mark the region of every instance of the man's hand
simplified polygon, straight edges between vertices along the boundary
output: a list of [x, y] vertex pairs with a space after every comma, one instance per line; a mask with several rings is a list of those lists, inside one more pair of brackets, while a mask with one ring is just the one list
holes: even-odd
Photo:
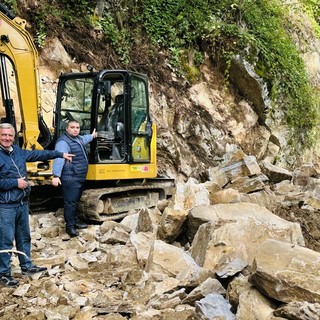
[[95, 128], [91, 134], [93, 138], [97, 138], [97, 133]]
[[57, 186], [61, 185], [61, 181], [59, 177], [53, 177], [52, 181], [52, 185], [56, 187], [59, 187]]
[[24, 177], [17, 179], [18, 181], [18, 188], [20, 189], [24, 189], [28, 187], [28, 181], [24, 178], [26, 177]]
[[71, 162], [73, 157], [76, 156], [74, 154], [64, 153], [63, 154], [63, 158]]

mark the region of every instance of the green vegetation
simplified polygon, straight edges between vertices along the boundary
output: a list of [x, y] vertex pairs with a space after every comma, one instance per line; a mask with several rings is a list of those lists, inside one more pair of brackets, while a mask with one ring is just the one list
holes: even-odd
[[[318, 121], [319, 95], [311, 86], [303, 62], [292, 38], [294, 25], [289, 16], [293, 11], [308, 13], [316, 33], [320, 36], [320, 0], [298, 0], [290, 5], [283, 5], [282, 0], [122, 0], [111, 2], [100, 19], [93, 14], [96, 4], [96, 0], [71, 0], [49, 1], [38, 1], [30, 17], [35, 30], [38, 35], [38, 45], [41, 46], [50, 32], [49, 27], [57, 24], [66, 28], [77, 28], [80, 24], [101, 29], [106, 39], [112, 46], [124, 67], [130, 66], [130, 52], [131, 48], [147, 41], [157, 50], [166, 50], [170, 57], [170, 63], [178, 75], [183, 76], [192, 83], [200, 79], [199, 67], [207, 53], [218, 66], [223, 67], [227, 85], [231, 62], [235, 55], [240, 55], [253, 65], [257, 74], [267, 83], [272, 103], [271, 116], [280, 109], [286, 115], [288, 123], [292, 129], [293, 143], [305, 147], [311, 146], [314, 141]], [[16, 11], [16, 0], [2, 1]]]
[[320, 2], [317, 0], [301, 0], [301, 2], [303, 6], [304, 11], [307, 13], [310, 18], [314, 28], [318, 36], [320, 37]]
[[119, 28], [115, 20], [111, 14], [107, 13], [99, 22], [105, 37], [112, 45], [121, 62], [126, 66], [129, 62], [130, 37], [130, 30], [127, 28]]
[[[179, 67], [183, 74], [191, 80], [197, 79], [197, 77], [190, 78], [188, 71], [196, 67], [186, 61], [186, 52], [208, 51], [216, 60], [224, 61], [226, 67], [225, 74], [228, 79], [228, 68], [235, 54], [239, 54], [255, 66], [257, 74], [264, 79], [268, 85], [273, 103], [271, 112], [275, 113], [277, 108], [282, 108], [287, 116], [287, 121], [293, 130], [292, 135], [294, 144], [306, 147], [312, 145], [318, 121], [319, 96], [311, 86], [304, 65], [297, 48], [292, 39], [292, 31], [289, 26], [287, 7], [279, 0], [209, 0], [205, 1], [141, 0], [140, 22], [144, 24], [147, 33], [153, 42], [165, 47], [169, 47], [174, 57], [174, 66]], [[319, 22], [319, 1], [304, 0], [305, 8], [313, 12], [314, 21]]]
[[276, 0], [270, 0], [268, 1], [259, 1], [248, 7], [247, 1], [241, 9], [252, 39], [251, 46], [259, 53], [253, 56], [254, 59], [258, 58], [256, 65], [256, 71], [269, 85], [271, 96], [273, 103], [273, 111], [278, 108], [283, 108], [287, 116], [287, 121], [293, 130], [293, 141], [305, 147], [312, 145], [314, 141], [315, 130], [318, 123], [319, 94], [313, 91], [306, 72], [303, 61], [300, 56], [297, 48], [291, 38], [290, 26], [286, 24], [288, 20], [285, 6], [280, 6], [280, 2]]

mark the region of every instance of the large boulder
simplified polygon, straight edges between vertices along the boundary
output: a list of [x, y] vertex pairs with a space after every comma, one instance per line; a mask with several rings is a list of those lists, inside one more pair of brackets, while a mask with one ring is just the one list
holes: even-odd
[[269, 297], [283, 302], [306, 301], [311, 303], [320, 302], [320, 284], [319, 280], [320, 274], [320, 253], [311, 250], [300, 246], [291, 244], [287, 242], [283, 242], [269, 239], [260, 245], [256, 255], [250, 280], [260, 291]]

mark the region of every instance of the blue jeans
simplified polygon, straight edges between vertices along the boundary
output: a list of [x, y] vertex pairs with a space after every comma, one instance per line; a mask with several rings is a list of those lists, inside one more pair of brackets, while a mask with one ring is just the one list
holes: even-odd
[[73, 180], [63, 180], [61, 183], [61, 187], [62, 193], [64, 200], [64, 218], [66, 225], [66, 229], [75, 228], [77, 216], [77, 204], [80, 199], [82, 194], [83, 186], [84, 182], [75, 179]]
[[[26, 254], [27, 257], [18, 253], [19, 262], [21, 269], [28, 269], [33, 266], [31, 258], [31, 240], [29, 222], [29, 210], [28, 205], [20, 205], [22, 206], [11, 208], [0, 208], [0, 250], [11, 250], [13, 247], [14, 239], [16, 244], [16, 249]], [[11, 267], [10, 263], [11, 257], [11, 253], [0, 253], [0, 275], [11, 275]]]

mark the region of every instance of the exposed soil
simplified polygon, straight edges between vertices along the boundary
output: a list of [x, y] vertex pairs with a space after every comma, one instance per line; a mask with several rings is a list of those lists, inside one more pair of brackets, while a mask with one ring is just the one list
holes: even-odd
[[273, 213], [284, 219], [288, 221], [295, 222], [299, 223], [301, 227], [305, 242], [306, 247], [315, 251], [320, 252], [320, 211], [312, 211], [304, 209], [297, 207], [290, 207], [290, 208], [282, 206], [278, 206]]

